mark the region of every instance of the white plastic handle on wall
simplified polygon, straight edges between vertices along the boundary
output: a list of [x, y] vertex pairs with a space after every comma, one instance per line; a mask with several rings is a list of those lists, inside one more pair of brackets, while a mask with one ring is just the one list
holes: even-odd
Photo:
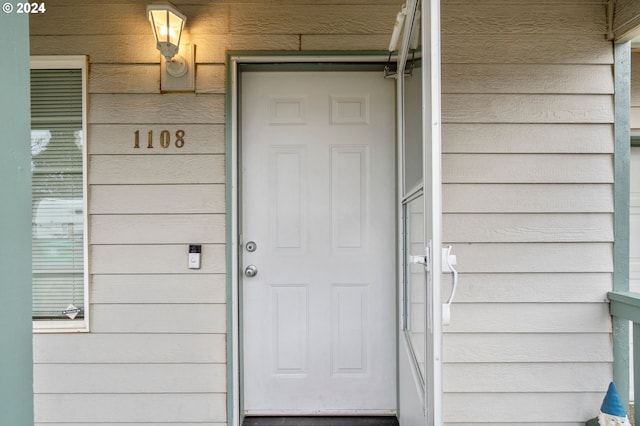
[[449, 246], [442, 248], [442, 273], [452, 273], [452, 289], [449, 298], [442, 308], [443, 320], [442, 318], [443, 325], [449, 325], [451, 318], [451, 305], [454, 298], [458, 282], [458, 272], [454, 267], [457, 263], [457, 256], [451, 254], [452, 246]]

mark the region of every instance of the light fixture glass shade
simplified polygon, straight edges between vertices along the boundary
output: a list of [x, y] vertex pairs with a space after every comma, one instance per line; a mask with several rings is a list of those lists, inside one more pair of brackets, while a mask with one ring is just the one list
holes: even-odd
[[157, 47], [168, 62], [178, 53], [181, 35], [187, 17], [181, 13], [170, 3], [159, 3], [153, 4], [147, 6], [148, 17], [151, 23], [154, 33], [156, 39]]

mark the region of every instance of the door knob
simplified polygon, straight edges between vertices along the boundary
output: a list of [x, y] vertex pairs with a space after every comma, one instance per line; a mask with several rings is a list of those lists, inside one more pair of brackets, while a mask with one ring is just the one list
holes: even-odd
[[250, 265], [246, 267], [244, 272], [247, 277], [254, 277], [256, 276], [258, 272], [258, 268], [254, 265]]

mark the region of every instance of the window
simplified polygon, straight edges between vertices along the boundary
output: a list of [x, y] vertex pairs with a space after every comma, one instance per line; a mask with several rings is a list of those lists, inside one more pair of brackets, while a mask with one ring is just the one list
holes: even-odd
[[32, 274], [34, 331], [88, 330], [88, 316], [86, 312], [88, 294], [87, 287], [88, 278], [87, 269], [86, 144], [86, 57], [39, 57], [31, 59], [31, 120], [32, 216]]

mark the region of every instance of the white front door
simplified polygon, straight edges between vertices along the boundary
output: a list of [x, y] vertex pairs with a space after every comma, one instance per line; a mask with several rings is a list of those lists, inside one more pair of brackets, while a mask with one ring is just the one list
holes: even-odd
[[242, 72], [240, 85], [241, 113], [241, 259], [243, 390], [245, 414], [316, 414], [395, 413], [396, 403], [395, 271], [394, 86], [378, 72]]

